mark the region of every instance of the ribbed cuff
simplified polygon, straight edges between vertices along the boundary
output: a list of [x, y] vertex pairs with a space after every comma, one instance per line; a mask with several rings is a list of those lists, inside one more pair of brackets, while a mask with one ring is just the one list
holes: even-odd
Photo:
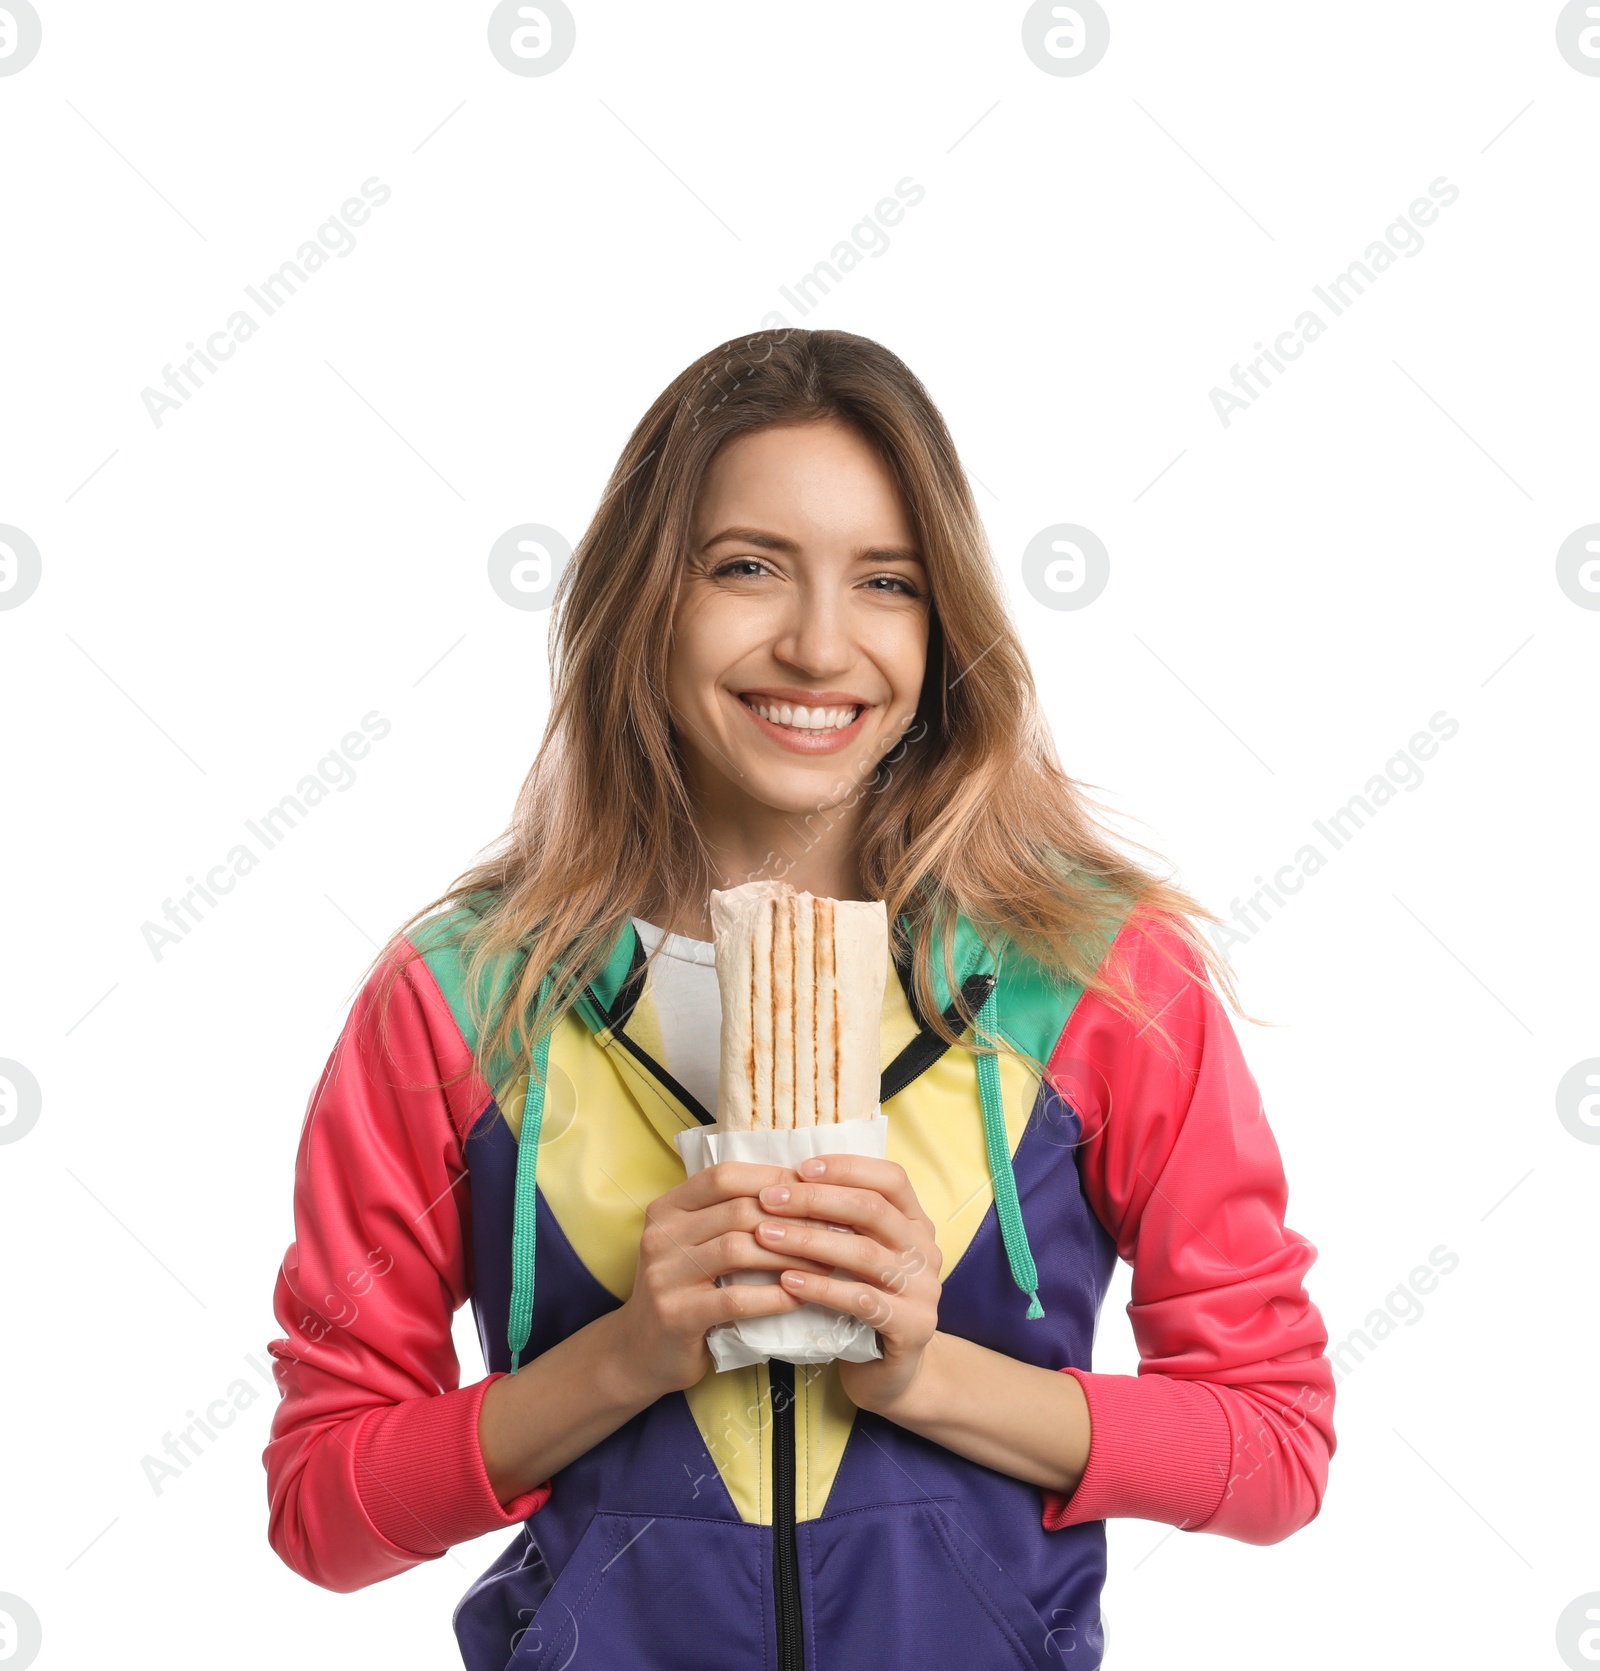
[[1222, 1402], [1202, 1383], [1158, 1374], [1136, 1376], [1099, 1374], [1068, 1368], [1061, 1371], [1078, 1379], [1089, 1407], [1091, 1434], [1088, 1465], [1071, 1495], [1043, 1489], [1043, 1526], [1046, 1531], [1113, 1517], [1143, 1518], [1191, 1530], [1202, 1526], [1218, 1510], [1227, 1482], [1234, 1439]]
[[549, 1480], [503, 1506], [488, 1481], [478, 1437], [479, 1411], [486, 1389], [502, 1375], [497, 1371], [479, 1382], [453, 1392], [407, 1399], [379, 1412], [363, 1423], [354, 1442], [355, 1475], [362, 1506], [374, 1526], [391, 1544], [422, 1556], [438, 1556], [457, 1543], [518, 1524], [543, 1507], [552, 1493]]

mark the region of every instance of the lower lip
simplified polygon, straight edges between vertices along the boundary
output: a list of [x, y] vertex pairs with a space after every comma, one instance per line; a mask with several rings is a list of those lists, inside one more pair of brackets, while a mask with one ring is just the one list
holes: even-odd
[[762, 733], [792, 752], [809, 755], [835, 753], [845, 748], [858, 737], [866, 716], [871, 710], [869, 706], [863, 706], [852, 723], [845, 728], [814, 732], [773, 724], [736, 696], [737, 704]]

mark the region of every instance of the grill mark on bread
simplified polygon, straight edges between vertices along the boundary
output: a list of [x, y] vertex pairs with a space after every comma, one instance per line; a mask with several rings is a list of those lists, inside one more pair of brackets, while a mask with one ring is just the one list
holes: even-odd
[[773, 978], [774, 968], [774, 945], [777, 931], [778, 901], [774, 898], [768, 901], [770, 922], [766, 964], [768, 972], [770, 1033], [769, 1088], [765, 1122], [768, 1127], [776, 1126], [777, 1051], [778, 1047], [776, 982]]
[[[794, 1115], [792, 1097], [794, 1058], [793, 995], [784, 991], [786, 981], [792, 986], [792, 931], [793, 915], [788, 894], [773, 899], [774, 923], [772, 955], [774, 1032], [773, 1037], [773, 1099], [770, 1124], [775, 1128], [792, 1127]], [[787, 1088], [791, 1094], [786, 1098], [784, 1094]]]
[[[832, 976], [833, 1026], [836, 1043], [832, 1061], [833, 1079], [833, 1120], [836, 1124], [841, 1118], [841, 1092], [840, 1075], [842, 1055], [842, 1039], [840, 1031], [838, 945], [837, 932], [830, 932], [829, 945]], [[834, 905], [830, 900], [829, 911], [831, 925], [835, 916]]]
[[[749, 1088], [749, 1125], [752, 1130], [756, 1123], [758, 1100], [756, 1058], [756, 1031], [755, 1024], [757, 983], [756, 960], [752, 955], [750, 966], [750, 987], [749, 1000], [751, 1021], [747, 1054], [747, 1081]], [[752, 934], [752, 950], [754, 937]]]
[[819, 976], [824, 963], [823, 939], [826, 943], [825, 965], [830, 975], [828, 998], [830, 1006], [830, 1035], [833, 1047], [830, 1053], [829, 1123], [837, 1123], [840, 1117], [839, 1105], [840, 1091], [840, 1053], [836, 918], [834, 902], [830, 899], [818, 900], [819, 931], [817, 957]]
[[786, 897], [786, 916], [789, 927], [789, 1049], [791, 1101], [787, 1123], [791, 1128], [798, 1123], [798, 1076], [799, 1070], [798, 1049], [799, 1039], [798, 986], [798, 899], [792, 894]]
[[807, 906], [811, 920], [810, 947], [810, 967], [807, 974], [812, 990], [811, 1029], [811, 1076], [812, 1080], [811, 1119], [813, 1124], [820, 1123], [821, 1095], [819, 1060], [819, 1027], [816, 1009], [817, 973], [817, 902], [814, 897]]

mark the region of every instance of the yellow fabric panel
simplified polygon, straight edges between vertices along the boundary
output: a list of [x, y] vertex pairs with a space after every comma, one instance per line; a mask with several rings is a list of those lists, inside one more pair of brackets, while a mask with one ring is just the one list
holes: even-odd
[[[883, 1107], [890, 1120], [886, 1155], [904, 1168], [919, 1202], [934, 1225], [936, 1240], [943, 1256], [942, 1275], [947, 1278], [975, 1234], [993, 1200], [974, 1057], [966, 1050], [950, 1050]], [[1014, 1154], [1024, 1132], [1037, 1094], [1039, 1077], [1020, 1061], [1002, 1051], [998, 1063], [1009, 1146]]]
[[857, 1408], [841, 1386], [838, 1362], [795, 1367], [796, 1408], [796, 1520], [810, 1520], [822, 1515], [851, 1433]]
[[771, 1417], [767, 1365], [759, 1364], [719, 1373], [713, 1366], [699, 1382], [684, 1393], [704, 1442], [742, 1520], [764, 1526], [772, 1524], [770, 1428]]
[[[742, 1519], [752, 1524], [771, 1525], [771, 1413], [768, 1365], [762, 1364], [720, 1373], [713, 1369], [685, 1394], [706, 1446]], [[822, 1514], [852, 1429], [856, 1408], [841, 1386], [837, 1363], [795, 1366], [796, 1520], [810, 1520]]]
[[882, 1046], [880, 1068], [885, 1070], [899, 1054], [917, 1035], [918, 1029], [903, 990], [891, 955], [885, 983], [881, 1033]]

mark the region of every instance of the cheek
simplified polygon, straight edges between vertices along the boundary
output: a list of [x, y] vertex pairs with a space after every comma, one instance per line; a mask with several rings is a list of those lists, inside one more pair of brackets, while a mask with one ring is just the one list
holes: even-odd
[[716, 674], [713, 658], [716, 637], [705, 617], [706, 611], [680, 608], [672, 624], [666, 671], [668, 700], [674, 708], [691, 707], [704, 702], [707, 684]]
[[920, 696], [925, 677], [927, 662], [928, 634], [925, 623], [913, 620], [903, 623], [899, 631], [886, 638], [881, 665], [894, 687], [896, 706], [914, 708]]
[[680, 607], [674, 619], [668, 662], [669, 675], [680, 680], [685, 697], [714, 705], [713, 686], [747, 659], [763, 650], [782, 632], [782, 621], [775, 618], [770, 607], [764, 608], [754, 600], [712, 595]]

